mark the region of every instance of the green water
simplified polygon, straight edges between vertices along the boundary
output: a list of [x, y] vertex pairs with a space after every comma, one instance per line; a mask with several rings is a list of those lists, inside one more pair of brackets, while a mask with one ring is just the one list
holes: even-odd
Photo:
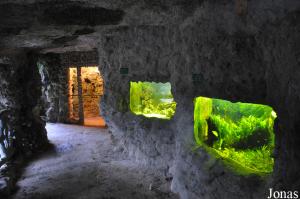
[[142, 115], [146, 117], [153, 117], [163, 119], [170, 119], [175, 113], [176, 107], [176, 103], [173, 98], [171, 91], [171, 84], [169, 83], [142, 82], [141, 82], [130, 82], [130, 107], [131, 111], [137, 115]]
[[243, 103], [238, 102], [234, 103], [224, 100], [201, 97], [196, 97], [194, 103], [195, 107], [194, 112], [194, 134], [197, 145], [203, 147], [211, 154], [218, 158], [222, 159], [225, 165], [238, 173], [247, 175], [250, 174], [265, 175], [270, 173], [273, 171], [274, 159], [272, 156], [274, 147], [274, 134], [273, 127], [276, 114], [270, 106], [257, 104]]

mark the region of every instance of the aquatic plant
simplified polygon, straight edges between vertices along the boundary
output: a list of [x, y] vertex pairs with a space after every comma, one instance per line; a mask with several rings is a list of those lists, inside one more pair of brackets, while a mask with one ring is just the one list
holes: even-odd
[[173, 98], [171, 91], [171, 84], [169, 83], [142, 82], [141, 82], [130, 82], [130, 108], [132, 112], [138, 115], [143, 115], [146, 117], [154, 117], [164, 119], [170, 119], [175, 113], [176, 107], [176, 103]]
[[274, 145], [274, 136], [273, 127], [276, 114], [271, 107], [264, 105], [245, 103], [232, 103], [226, 100], [214, 99], [202, 97], [197, 97], [194, 102], [195, 106], [194, 113], [194, 134], [197, 145], [203, 147], [210, 153], [219, 158], [222, 158], [227, 166], [241, 174], [253, 174], [264, 175], [273, 171], [274, 160], [272, 156]]

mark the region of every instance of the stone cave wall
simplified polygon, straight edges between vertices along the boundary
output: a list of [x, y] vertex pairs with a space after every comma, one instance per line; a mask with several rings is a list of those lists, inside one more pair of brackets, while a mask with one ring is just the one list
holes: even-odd
[[43, 55], [39, 55], [40, 73], [42, 77], [42, 82], [43, 84], [42, 89], [44, 106], [46, 111], [47, 121], [52, 122], [66, 122], [68, 117], [68, 71], [66, 67], [61, 67], [61, 60], [59, 54], [51, 53]]
[[[41, 80], [39, 75], [35, 57], [36, 57], [35, 53], [24, 50], [19, 50], [11, 49], [11, 50], [0, 51], [0, 105], [1, 135], [5, 127], [9, 133], [6, 139], [10, 144], [4, 160], [1, 156], [0, 166], [5, 165], [1, 167], [0, 184], [0, 196], [4, 196], [4, 197], [12, 192], [19, 173], [18, 170], [24, 160], [26, 161], [31, 155], [48, 147], [47, 133], [45, 127], [46, 123], [42, 118], [45, 114], [41, 100]], [[5, 115], [1, 113], [5, 110]]]
[[1, 63], [0, 72], [1, 79], [0, 100], [0, 108], [9, 110], [9, 125], [15, 137], [15, 144], [16, 152], [23, 154], [30, 154], [35, 150], [47, 146], [47, 137], [45, 127], [45, 122], [40, 118], [45, 115], [41, 100], [41, 80], [39, 76], [34, 53], [25, 51], [10, 50], [1, 52], [1, 59], [7, 61]]
[[[104, 31], [98, 48], [99, 54], [100, 69], [103, 73], [106, 92], [102, 101], [101, 108], [117, 147], [116, 150], [122, 150], [141, 164], [158, 167], [166, 176], [172, 176], [172, 190], [179, 193], [182, 198], [265, 198], [269, 188], [273, 188], [277, 190], [296, 190], [300, 188], [299, 173], [299, 137], [295, 135], [299, 130], [298, 104], [300, 99], [299, 64], [299, 29], [299, 3], [292, 1], [285, 3], [278, 1], [272, 3], [253, 1], [248, 2], [247, 13], [236, 13], [234, 2], [223, 3], [212, 1], [202, 1], [181, 24], [173, 25], [158, 25], [126, 26], [114, 28]], [[206, 152], [200, 149], [195, 151], [191, 150], [195, 145], [193, 135], [193, 99], [198, 96], [204, 96], [236, 101], [265, 104], [272, 106], [278, 115], [275, 127], [276, 141], [274, 174], [265, 179], [253, 176], [239, 176], [224, 168], [220, 162], [209, 157]], [[170, 82], [172, 86], [172, 93], [177, 103], [176, 115], [170, 120], [151, 119], [132, 114], [129, 109], [129, 81], [143, 81]], [[120, 75], [120, 68], [129, 68], [129, 75]], [[197, 81], [193, 80], [193, 75], [197, 75]]]
[[[49, 2], [43, 4], [17, 5], [13, 4], [1, 6], [2, 10], [11, 10], [11, 12], [1, 12], [3, 19], [10, 18], [2, 23], [1, 31], [11, 34], [18, 34], [18, 37], [1, 39], [1, 45], [7, 46], [11, 43], [15, 43], [19, 46], [50, 48], [60, 44], [67, 49], [81, 49], [72, 47], [74, 39], [78, 38], [77, 42], [83, 42], [90, 49], [98, 45], [98, 51], [85, 52], [51, 53], [39, 55], [39, 61], [42, 66], [43, 99], [47, 120], [53, 122], [68, 122], [68, 66], [98, 65], [104, 79], [106, 92], [101, 102], [102, 111], [116, 146], [115, 150], [122, 150], [139, 163], [154, 167], [168, 177], [172, 176], [172, 190], [180, 194], [181, 198], [265, 198], [268, 188], [291, 190], [299, 190], [300, 184], [299, 168], [300, 140], [297, 134], [300, 129], [298, 113], [300, 98], [299, 65], [300, 61], [299, 34], [300, 1], [295, 0], [251, 1], [241, 0], [223, 1], [193, 0], [188, 2], [183, 0], [151, 1], [83, 1], [68, 2], [63, 6]], [[198, 96], [204, 96], [237, 101], [267, 104], [273, 107], [278, 116], [275, 127], [276, 141], [274, 174], [264, 180], [253, 176], [239, 176], [224, 168], [220, 161], [210, 158], [204, 150], [192, 150], [195, 145], [193, 134], [193, 99]], [[11, 124], [18, 135], [17, 147], [26, 153], [44, 145], [46, 138], [44, 130], [44, 122], [39, 119], [43, 112], [42, 107], [37, 106], [40, 93], [39, 77], [34, 67], [36, 61], [29, 52], [12, 50], [1, 53], [0, 64], [0, 108], [10, 108]], [[177, 103], [176, 115], [169, 121], [133, 115], [129, 109], [129, 81], [143, 81], [170, 82], [172, 86], [172, 93]], [[129, 68], [129, 74], [120, 74], [120, 68]], [[82, 12], [71, 12], [72, 17], [64, 17], [70, 14], [65, 10], [78, 10]], [[96, 17], [85, 11], [104, 15]], [[81, 8], [82, 2], [88, 2], [86, 8]], [[47, 46], [52, 39], [54, 45]], [[79, 37], [81, 31], [86, 37]], [[62, 34], [56, 29], [63, 28]], [[90, 8], [89, 2], [95, 2]], [[48, 15], [39, 18], [44, 13]], [[103, 6], [114, 10], [102, 8]], [[82, 18], [81, 13], [86, 13]]]
[[77, 69], [75, 68], [73, 68], [69, 70], [69, 96], [69, 114], [70, 118], [78, 119], [79, 117], [79, 105], [78, 90], [77, 73]]
[[83, 81], [82, 85], [83, 93], [83, 102], [84, 116], [85, 118], [92, 117], [98, 117], [100, 114], [99, 105], [101, 98], [103, 94], [103, 80], [100, 73], [98, 72], [93, 71], [89, 71], [89, 68], [84, 67], [83, 69], [82, 67], [82, 77]]
[[91, 66], [98, 65], [98, 56], [96, 51], [89, 51], [85, 52], [73, 52], [59, 53], [55, 53], [39, 54], [39, 61], [43, 68], [42, 73], [44, 77], [43, 84], [43, 90], [44, 98], [43, 96], [46, 111], [47, 121], [52, 122], [59, 122], [66, 123], [70, 122], [69, 117], [69, 102], [68, 104], [69, 96], [69, 80], [68, 78], [69, 74], [68, 67], [85, 66]]
[[[101, 97], [103, 94], [103, 80], [100, 73], [98, 71], [90, 70], [89, 71], [90, 67], [82, 67], [81, 69], [82, 91], [83, 102], [84, 116], [85, 118], [94, 117], [98, 117], [100, 114], [99, 105]], [[77, 71], [74, 67], [74, 72], [70, 72], [70, 79], [72, 87], [70, 91], [72, 106], [71, 104], [72, 114], [74, 118], [79, 118], [79, 110], [78, 89], [77, 75]], [[74, 95], [76, 96], [71, 96]]]

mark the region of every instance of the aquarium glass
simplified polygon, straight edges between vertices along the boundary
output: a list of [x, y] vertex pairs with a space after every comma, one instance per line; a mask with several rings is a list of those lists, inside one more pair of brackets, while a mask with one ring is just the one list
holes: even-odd
[[273, 127], [276, 114], [270, 106], [264, 105], [238, 102], [234, 103], [224, 100], [201, 97], [196, 97], [194, 103], [194, 134], [197, 145], [203, 147], [211, 154], [218, 158], [221, 158], [227, 166], [240, 174], [250, 174], [265, 175], [271, 173], [273, 170], [274, 160], [272, 155], [274, 147], [274, 134]]
[[141, 82], [130, 82], [130, 107], [131, 111], [137, 115], [142, 115], [146, 117], [152, 117], [164, 119], [171, 119], [175, 112], [176, 108], [176, 103], [173, 98], [171, 91], [171, 84], [169, 83], [142, 82]]

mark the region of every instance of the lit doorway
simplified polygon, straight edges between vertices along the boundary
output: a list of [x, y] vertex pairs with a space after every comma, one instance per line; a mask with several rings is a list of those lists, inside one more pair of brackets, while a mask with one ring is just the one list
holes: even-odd
[[100, 115], [100, 101], [103, 94], [104, 87], [103, 86], [103, 80], [99, 70], [97, 66], [89, 66], [87, 67], [70, 67], [69, 70], [69, 102], [69, 118], [72, 123], [77, 123], [82, 124], [86, 126], [90, 126], [105, 127], [106, 125], [104, 119]]

